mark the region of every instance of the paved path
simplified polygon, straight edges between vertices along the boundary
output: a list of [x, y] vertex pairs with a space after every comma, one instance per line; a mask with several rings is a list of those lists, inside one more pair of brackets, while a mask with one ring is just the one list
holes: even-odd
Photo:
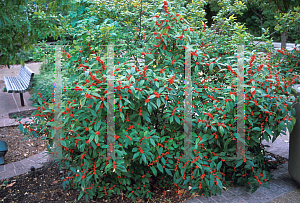
[[[261, 187], [254, 193], [246, 192], [245, 187], [230, 187], [228, 191], [222, 191], [222, 196], [215, 196], [208, 198], [198, 196], [184, 202], [187, 203], [213, 203], [220, 202], [224, 203], [228, 202], [233, 203], [263, 203], [268, 202], [272, 203], [287, 202], [300, 202], [300, 185], [295, 182], [289, 175], [288, 170], [288, 163], [281, 165], [279, 169], [273, 171], [274, 179], [270, 181], [270, 189]], [[28, 172], [32, 165], [36, 168], [40, 168], [47, 162], [53, 159], [52, 156], [46, 155], [46, 151], [40, 153], [23, 160], [5, 165], [0, 165], [0, 181], [9, 178]], [[25, 107], [21, 107], [20, 102], [19, 94], [11, 94], [0, 92], [0, 127], [14, 125], [18, 125], [18, 123], [14, 123], [13, 120], [9, 120], [8, 114], [12, 112], [19, 112], [25, 110], [31, 109], [31, 103], [27, 100], [30, 96], [28, 92], [24, 93]], [[280, 135], [274, 143], [269, 143], [270, 148], [266, 150], [282, 157], [288, 158], [289, 140], [289, 134], [287, 131], [287, 135]], [[17, 67], [13, 67], [10, 74], [13, 76], [18, 74], [18, 70]], [[29, 64], [28, 66], [36, 73], [38, 73], [38, 65], [33, 65], [33, 67]], [[1, 77], [8, 74], [1, 72], [0, 75], [0, 86], [3, 90], [3, 83], [1, 84]], [[21, 119], [25, 121], [30, 119]]]
[[[287, 43], [286, 45], [286, 49], [289, 50], [291, 50], [295, 48], [295, 44], [293, 43]], [[279, 42], [274, 42], [272, 43], [274, 46], [275, 50], [277, 50], [281, 48], [281, 43]], [[261, 44], [259, 43], [266, 44], [258, 41], [254, 41], [254, 44]], [[300, 44], [297, 44], [298, 49], [300, 45]]]
[[[32, 102], [28, 100], [30, 97], [30, 95], [28, 91], [24, 93], [23, 92], [24, 102], [24, 106], [21, 106], [20, 95], [19, 93], [10, 93], [4, 92], [2, 91], [5, 86], [3, 79], [3, 76], [17, 76], [19, 72], [19, 70], [21, 66], [19, 65], [17, 66], [13, 66], [12, 65], [10, 69], [1, 69], [0, 72], [0, 127], [18, 125], [13, 118], [13, 115], [18, 114], [22, 112], [30, 110], [34, 111], [36, 108], [32, 107]], [[40, 63], [30, 63], [32, 64], [27, 64], [27, 65], [35, 74], [39, 74], [39, 71]], [[28, 118], [26, 119], [22, 119], [22, 123], [24, 123], [30, 119]]]

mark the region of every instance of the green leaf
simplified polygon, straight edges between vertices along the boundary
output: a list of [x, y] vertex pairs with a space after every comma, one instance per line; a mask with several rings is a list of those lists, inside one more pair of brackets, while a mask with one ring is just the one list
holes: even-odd
[[172, 174], [170, 170], [166, 168], [165, 167], [165, 171], [166, 171], [168, 175], [172, 176]]
[[63, 184], [63, 188], [65, 191], [66, 182], [64, 180]]
[[222, 161], [220, 161], [217, 165], [217, 171], [219, 171], [222, 165]]
[[217, 130], [215, 126], [211, 126], [212, 131], [214, 132], [218, 131]]
[[[158, 90], [159, 95], [165, 88], [163, 87], [162, 87]], [[144, 80], [143, 79], [143, 81], [144, 81]]]
[[213, 67], [214, 63], [212, 63], [209, 65], [209, 69], [211, 73], [213, 71]]
[[25, 63], [23, 59], [21, 59], [21, 64], [24, 68]]
[[224, 135], [224, 128], [221, 126], [217, 127], [219, 128], [219, 131], [221, 135]]
[[150, 143], [154, 146], [155, 146], [155, 142], [151, 137], [150, 139]]
[[269, 128], [265, 129], [265, 130], [269, 135], [273, 135], [273, 134]]
[[150, 100], [156, 97], [156, 95], [151, 95], [151, 97], [150, 95], [148, 99]]
[[32, 131], [32, 135], [36, 138], [37, 138], [37, 135], [35, 131]]
[[140, 152], [138, 152], [134, 154], [133, 159], [133, 160], [137, 157], [138, 157]]
[[187, 177], [183, 184], [184, 185], [185, 185], [190, 181], [190, 177]]
[[123, 113], [121, 112], [120, 111], [120, 116], [121, 116], [123, 123], [125, 120], [125, 118]]
[[22, 133], [23, 131], [23, 124], [20, 123], [19, 125], [19, 129]]
[[97, 116], [96, 112], [92, 109], [90, 109], [91, 112], [93, 116], [97, 117]]
[[209, 184], [211, 188], [213, 187], [214, 183], [214, 177], [211, 173], [210, 175], [210, 180]]
[[79, 201], [84, 194], [84, 191], [81, 191], [79, 196], [78, 199]]
[[97, 144], [99, 140], [99, 136], [97, 135], [95, 135], [95, 141]]
[[218, 187], [221, 189], [223, 189], [222, 182], [217, 178], [216, 180], [218, 184]]
[[147, 108], [150, 114], [152, 111], [152, 107], [149, 102], [147, 105]]
[[157, 176], [157, 171], [155, 167], [153, 166], [152, 165], [151, 169], [154, 175]]
[[164, 157], [161, 157], [161, 161], [164, 165], [166, 162], [166, 161]]
[[142, 158], [146, 165], [147, 163], [148, 165], [147, 159], [146, 161], [146, 157], [143, 153], [142, 156]]
[[147, 54], [147, 58], [148, 57], [152, 59], [154, 58], [152, 54]]
[[174, 122], [173, 121], [173, 116], [170, 116], [170, 123]]
[[231, 111], [231, 108], [228, 102], [226, 102], [226, 111], [229, 112]]
[[86, 101], [86, 97], [84, 98], [80, 101], [80, 104], [82, 108], [84, 106]]
[[156, 102], [157, 106], [157, 108], [159, 108], [161, 104], [161, 102], [159, 98], [158, 98]]
[[100, 120], [97, 124], [95, 131], [99, 130], [101, 123], [101, 122]]
[[242, 166], [243, 160], [241, 160], [237, 163], [236, 168], [238, 168], [241, 164]]
[[143, 114], [142, 113], [143, 118], [150, 123], [151, 123], [151, 121], [149, 117], [150, 116], [147, 116]]
[[127, 105], [128, 103], [131, 104], [131, 102], [126, 98], [121, 98], [127, 102], [123, 105]]
[[161, 33], [161, 35], [162, 35], [168, 31], [168, 29], [164, 29]]
[[200, 163], [196, 162], [195, 162], [197, 166], [201, 169], [202, 169], [202, 167]]
[[293, 117], [292, 118], [292, 122], [294, 126], [296, 122], [296, 119]]
[[96, 111], [98, 111], [100, 107], [101, 103], [102, 102], [98, 102], [96, 107]]
[[159, 149], [159, 156], [161, 156], [163, 151], [163, 148], [161, 146]]
[[162, 165], [158, 162], [157, 161], [157, 166], [159, 170], [163, 173], [163, 169]]
[[261, 131], [261, 128], [257, 127], [255, 127], [251, 130], [255, 131], [253, 130], [260, 131]]

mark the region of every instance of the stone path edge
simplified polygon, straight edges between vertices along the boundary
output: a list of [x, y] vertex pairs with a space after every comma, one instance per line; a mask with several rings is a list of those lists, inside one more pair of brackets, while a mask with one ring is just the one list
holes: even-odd
[[15, 162], [3, 165], [0, 165], [0, 181], [26, 173], [30, 171], [31, 166], [32, 166], [36, 169], [43, 167], [48, 162], [53, 160], [53, 155], [51, 155], [47, 154], [47, 151], [43, 151], [38, 154], [36, 154], [20, 161]]
[[[15, 119], [4, 118], [0, 118], [0, 128], [5, 127], [14, 127], [19, 126], [19, 123], [15, 121]], [[23, 124], [27, 124], [25, 123], [26, 121], [31, 122], [32, 120], [33, 119], [26, 118], [22, 118], [21, 123]]]

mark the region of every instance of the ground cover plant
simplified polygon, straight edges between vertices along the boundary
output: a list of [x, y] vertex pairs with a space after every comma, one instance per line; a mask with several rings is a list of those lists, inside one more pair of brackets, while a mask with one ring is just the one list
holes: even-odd
[[[266, 163], [264, 147], [261, 143], [264, 139], [269, 141], [271, 134], [274, 141], [285, 127], [291, 130], [295, 123], [294, 112], [291, 106], [296, 99], [291, 93], [291, 85], [298, 81], [296, 66], [282, 66], [279, 60], [272, 58], [270, 50], [265, 64], [256, 62], [256, 54], [249, 45], [245, 47], [245, 67], [244, 72], [245, 94], [245, 133], [246, 157], [242, 159], [229, 159], [236, 156], [237, 143], [236, 122], [236, 88], [237, 68], [235, 51], [238, 44], [250, 45], [251, 37], [243, 26], [234, 22], [234, 17], [224, 18], [220, 15], [215, 19], [227, 21], [218, 33], [206, 27], [205, 22], [198, 28], [184, 19], [185, 10], [179, 10], [178, 5], [171, 6], [171, 2], [163, 1], [149, 18], [139, 18], [149, 25], [144, 31], [144, 42], [130, 44], [135, 50], [126, 49], [129, 56], [134, 54], [145, 61], [141, 62], [116, 58], [114, 62], [115, 89], [115, 153], [120, 159], [107, 158], [107, 136], [106, 130], [108, 98], [114, 95], [107, 95], [108, 66], [105, 55], [101, 54], [102, 45], [106, 43], [107, 38], [99, 42], [97, 37], [106, 34], [119, 36], [119, 32], [112, 29], [118, 25], [113, 19], [101, 22], [102, 30], [93, 32], [93, 36], [82, 35], [74, 42], [74, 46], [63, 48], [62, 76], [69, 79], [64, 81], [62, 104], [55, 103], [55, 99], [47, 99], [55, 94], [49, 91], [39, 92], [37, 101], [38, 111], [33, 114], [35, 123], [28, 125], [20, 125], [20, 130], [26, 130], [29, 136], [38, 137], [43, 131], [47, 136], [42, 138], [49, 141], [49, 146], [53, 146], [55, 130], [59, 130], [54, 121], [54, 112], [60, 105], [63, 124], [61, 142], [64, 158], [56, 161], [62, 166], [70, 168], [70, 172], [67, 177], [63, 177], [63, 187], [81, 190], [79, 198], [85, 195], [86, 199], [96, 197], [106, 197], [124, 192], [126, 196], [134, 200], [138, 197], [149, 198], [153, 195], [150, 189], [149, 178], [156, 177], [163, 190], [169, 186], [187, 189], [191, 186], [191, 192], [207, 196], [220, 194], [223, 186], [236, 185], [245, 185], [254, 192], [260, 186], [268, 187], [270, 176], [270, 165]], [[195, 45], [191, 49], [191, 75], [193, 86], [192, 114], [193, 138], [192, 152], [195, 158], [189, 160], [179, 159], [185, 153], [183, 124], [184, 120], [185, 79], [185, 56], [186, 46]], [[287, 55], [292, 58], [288, 63], [299, 59], [299, 50]], [[240, 11], [243, 4], [237, 2], [231, 8]], [[115, 47], [116, 56], [124, 54], [124, 49]], [[139, 29], [132, 40], [138, 35]]]

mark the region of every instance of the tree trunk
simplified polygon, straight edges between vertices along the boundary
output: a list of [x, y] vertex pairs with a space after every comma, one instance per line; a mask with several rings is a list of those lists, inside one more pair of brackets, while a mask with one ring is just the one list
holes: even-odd
[[281, 48], [287, 49], [286, 48], [287, 34], [287, 33], [288, 32], [282, 32], [281, 35]]

